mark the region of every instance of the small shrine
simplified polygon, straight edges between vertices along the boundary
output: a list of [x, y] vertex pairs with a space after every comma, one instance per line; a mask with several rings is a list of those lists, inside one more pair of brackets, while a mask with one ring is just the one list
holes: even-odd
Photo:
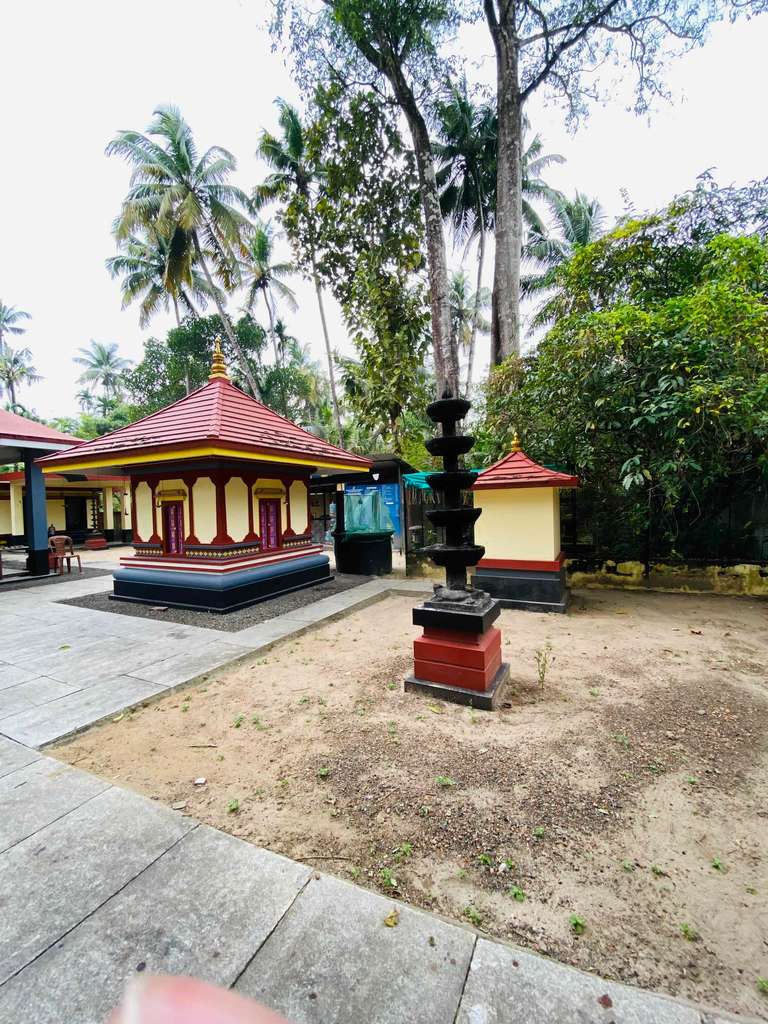
[[439, 497], [440, 504], [426, 513], [442, 536], [441, 542], [424, 549], [432, 561], [446, 570], [446, 585], [435, 585], [433, 596], [412, 611], [413, 623], [424, 628], [423, 635], [414, 641], [414, 672], [405, 679], [405, 690], [420, 693], [485, 710], [492, 710], [500, 702], [504, 686], [509, 677], [509, 664], [502, 662], [501, 633], [493, 624], [500, 614], [500, 604], [485, 592], [467, 585], [467, 568], [478, 563], [484, 553], [484, 548], [472, 541], [472, 528], [483, 511], [462, 501], [462, 493], [472, 487], [477, 473], [460, 468], [459, 459], [473, 448], [474, 438], [456, 433], [456, 424], [465, 417], [471, 406], [468, 401], [447, 396], [427, 406], [427, 413], [431, 420], [442, 425], [442, 434], [425, 442], [431, 455], [443, 458], [444, 471], [427, 475], [427, 483]]
[[134, 554], [121, 560], [120, 568], [114, 574], [114, 599], [224, 612], [331, 579], [328, 557], [312, 539], [309, 502], [309, 476], [339, 471], [367, 473], [372, 463], [311, 434], [238, 389], [229, 379], [217, 340], [208, 383], [173, 404], [134, 423], [38, 461], [45, 475], [109, 469], [129, 478]]
[[472, 487], [475, 507], [483, 512], [475, 530], [475, 539], [485, 547], [484, 556], [477, 562], [473, 583], [497, 599], [503, 607], [541, 611], [566, 612], [569, 594], [566, 584], [560, 532], [560, 489], [579, 487], [579, 478], [537, 464], [526, 455], [516, 434], [510, 454], [479, 474]]

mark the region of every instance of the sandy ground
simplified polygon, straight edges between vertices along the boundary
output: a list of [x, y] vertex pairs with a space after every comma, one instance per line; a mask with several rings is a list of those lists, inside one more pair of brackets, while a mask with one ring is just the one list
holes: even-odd
[[[230, 833], [605, 976], [768, 1018], [768, 994], [760, 993], [757, 979], [768, 975], [768, 603], [750, 599], [581, 591], [567, 617], [505, 611], [500, 620], [512, 677], [507, 703], [499, 713], [478, 712], [403, 693], [401, 682], [410, 665], [412, 598], [394, 597], [271, 649], [265, 656], [210, 676], [189, 688], [91, 731], [58, 750], [58, 756], [167, 803]], [[548, 660], [541, 687], [536, 658]]]

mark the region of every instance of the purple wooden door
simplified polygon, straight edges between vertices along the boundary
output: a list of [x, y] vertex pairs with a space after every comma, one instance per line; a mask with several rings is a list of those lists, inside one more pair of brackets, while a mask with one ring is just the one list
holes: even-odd
[[278, 499], [259, 499], [261, 550], [273, 550], [278, 548], [280, 544], [280, 531], [279, 527], [280, 517], [280, 504]]
[[184, 549], [183, 506], [181, 502], [169, 502], [163, 504], [164, 550], [166, 554], [173, 555], [182, 554]]

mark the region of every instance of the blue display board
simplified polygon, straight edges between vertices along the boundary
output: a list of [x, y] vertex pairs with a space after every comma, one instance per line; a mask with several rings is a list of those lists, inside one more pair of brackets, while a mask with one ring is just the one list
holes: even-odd
[[349, 484], [345, 485], [345, 494], [362, 494], [378, 492], [382, 503], [390, 516], [398, 543], [402, 545], [402, 528], [400, 498], [400, 489], [397, 483], [377, 484]]

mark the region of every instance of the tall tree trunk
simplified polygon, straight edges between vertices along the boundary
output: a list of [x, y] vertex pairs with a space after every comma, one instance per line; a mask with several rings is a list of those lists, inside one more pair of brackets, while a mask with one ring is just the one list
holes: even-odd
[[511, 355], [520, 353], [520, 273], [522, 238], [522, 102], [519, 85], [519, 42], [515, 24], [516, 4], [512, 2], [498, 3], [499, 14], [497, 19], [494, 0], [484, 0], [485, 13], [495, 48], [497, 69], [497, 108], [498, 126], [497, 149], [497, 185], [495, 227], [495, 253], [491, 339], [491, 363], [496, 365]]
[[466, 394], [468, 398], [472, 382], [473, 366], [478, 328], [481, 311], [482, 276], [484, 264], [486, 235], [483, 211], [481, 203], [478, 203], [478, 210], [480, 227], [474, 312], [468, 357], [466, 384]]
[[272, 339], [275, 358], [275, 364], [278, 369], [282, 365], [282, 361], [280, 357], [274, 325], [274, 315], [268, 299], [266, 288], [262, 292], [268, 315], [270, 335]]
[[338, 435], [339, 444], [343, 445], [344, 441], [342, 427], [339, 404], [336, 387], [332, 353], [320, 283], [315, 266], [314, 255], [312, 255], [312, 275], [318, 303], [328, 366], [330, 390], [335, 424]]
[[425, 224], [431, 312], [432, 340], [439, 395], [446, 391], [456, 397], [459, 393], [459, 365], [457, 340], [452, 335], [451, 326], [447, 258], [442, 217], [431, 143], [427, 126], [411, 89], [406, 80], [400, 64], [395, 56], [385, 52], [383, 69], [393, 88], [398, 103], [405, 114], [409, 126], [416, 159]]
[[214, 284], [206, 261], [203, 255], [196, 233], [193, 233], [193, 241], [198, 260], [208, 283], [226, 335], [236, 355], [242, 372], [254, 397], [259, 393], [256, 383], [249, 365], [233, 331]]
[[[184, 364], [185, 392], [188, 396], [191, 392], [191, 384], [188, 361], [185, 356]], [[171, 293], [174, 310], [178, 328], [181, 328], [181, 320], [179, 310], [177, 297], [175, 293]]]
[[16, 408], [16, 397], [15, 384], [12, 378], [8, 377], [6, 384], [10, 400], [11, 410], [15, 412]]

